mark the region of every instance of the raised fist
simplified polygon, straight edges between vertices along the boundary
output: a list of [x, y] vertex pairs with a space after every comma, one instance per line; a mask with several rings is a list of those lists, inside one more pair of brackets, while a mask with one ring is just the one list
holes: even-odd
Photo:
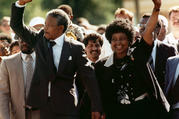
[[33, 0], [18, 0], [19, 5], [25, 5], [27, 3], [31, 2]]
[[162, 0], [152, 0], [154, 4], [155, 9], [160, 9], [161, 5], [162, 1], [161, 3]]

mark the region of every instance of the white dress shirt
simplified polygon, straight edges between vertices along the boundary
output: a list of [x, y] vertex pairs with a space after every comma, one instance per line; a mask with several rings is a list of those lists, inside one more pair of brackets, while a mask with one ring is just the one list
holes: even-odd
[[179, 41], [179, 39], [176, 39], [173, 34], [172, 32], [170, 33], [167, 35], [166, 36], [166, 37], [163, 41], [163, 42], [174, 46], [175, 48], [176, 49], [177, 49], [177, 45]]
[[64, 41], [65, 35], [66, 34], [63, 34], [57, 38], [54, 40], [52, 40], [56, 43], [53, 47], [53, 57], [55, 66], [58, 72], [58, 66], [60, 61], [62, 49]]
[[[21, 52], [21, 55], [23, 67], [24, 80], [24, 84], [26, 84], [26, 78], [27, 80], [26, 75], [27, 77], [26, 66], [27, 65], [26, 56], [28, 55]], [[36, 55], [34, 51], [32, 54], [31, 52], [31, 55], [33, 59], [33, 66], [32, 66], [34, 71], [35, 67], [36, 59]]]
[[158, 40], [156, 39], [154, 42], [154, 47], [153, 47], [151, 55], [152, 57], [154, 69], [155, 69], [155, 63], [156, 57], [157, 45]]

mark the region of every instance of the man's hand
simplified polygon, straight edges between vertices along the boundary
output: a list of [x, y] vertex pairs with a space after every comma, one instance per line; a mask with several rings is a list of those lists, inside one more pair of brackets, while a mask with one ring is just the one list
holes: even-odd
[[152, 0], [154, 4], [154, 8], [156, 9], [160, 9], [161, 5], [161, 0]]
[[98, 112], [92, 112], [92, 119], [101, 119], [101, 114]]
[[33, 0], [18, 0], [18, 4], [21, 5], [25, 5], [27, 3], [31, 2]]
[[105, 119], [106, 118], [105, 114], [102, 114], [102, 115], [98, 112], [92, 112], [92, 119]]

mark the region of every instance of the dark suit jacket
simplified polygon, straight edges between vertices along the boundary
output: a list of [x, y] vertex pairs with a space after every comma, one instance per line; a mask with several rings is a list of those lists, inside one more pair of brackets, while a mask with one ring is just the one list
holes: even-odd
[[[135, 86], [137, 87], [144, 90], [145, 91], [149, 94], [149, 101], [151, 105], [150, 109], [147, 109], [150, 107], [145, 106], [146, 108], [146, 110], [153, 110], [152, 113], [152, 115], [154, 115], [159, 119], [160, 116], [167, 113], [165, 111], [167, 107], [167, 112], [168, 110], [168, 103], [155, 77], [155, 76], [151, 70], [150, 66], [147, 62], [152, 50], [152, 47], [150, 47], [144, 43], [145, 42], [135, 43], [134, 48], [132, 45], [133, 51], [131, 48], [133, 59], [132, 57], [134, 66], [132, 70], [135, 71], [136, 79], [138, 79], [134, 81], [137, 81], [139, 85]], [[114, 99], [113, 98], [114, 96], [112, 83], [113, 75], [113, 60], [112, 56], [110, 57], [108, 57], [101, 60], [95, 65], [96, 75], [98, 79], [101, 91], [104, 112], [107, 113], [106, 117], [110, 116], [110, 114], [117, 110], [115, 107], [117, 108], [116, 103], [114, 103]], [[126, 73], [125, 72], [125, 76], [131, 75], [132, 74]], [[148, 113], [150, 117], [150, 112], [148, 112]]]
[[177, 67], [179, 63], [179, 55], [172, 57], [167, 60], [166, 68], [165, 83], [165, 91], [164, 89], [165, 94], [171, 105], [173, 105], [173, 98], [176, 98], [172, 96], [171, 95], [172, 91], [171, 91], [175, 84], [174, 82], [176, 82], [175, 75], [177, 68]]
[[[75, 92], [73, 84], [74, 80], [74, 76], [77, 71], [80, 75], [88, 92], [88, 94], [92, 102], [92, 111], [102, 111], [99, 92], [97, 83], [93, 69], [89, 66], [84, 54], [82, 46], [79, 42], [75, 41], [72, 39], [65, 39], [62, 50], [61, 57], [58, 70], [56, 74], [54, 73], [50, 65], [49, 50], [48, 52], [47, 40], [44, 36], [44, 32], [42, 29], [38, 34], [30, 30], [24, 25], [22, 20], [23, 16], [24, 8], [17, 8], [14, 3], [12, 6], [11, 22], [10, 25], [17, 35], [23, 40], [35, 48], [36, 54], [36, 67], [32, 81], [31, 88], [29, 94], [27, 103], [35, 108], [41, 108], [47, 104], [48, 96], [48, 84], [50, 79], [52, 81], [51, 92], [51, 107], [53, 112], [61, 114], [78, 114], [78, 105], [75, 105], [76, 98], [74, 97]], [[68, 60], [70, 56], [73, 60]]]
[[167, 59], [172, 56], [175, 56], [177, 51], [175, 49], [173, 46], [170, 46], [161, 42], [162, 41], [157, 41], [156, 52], [155, 66], [155, 70], [154, 72], [157, 79], [162, 89], [164, 89], [165, 73], [166, 73], [165, 68]]

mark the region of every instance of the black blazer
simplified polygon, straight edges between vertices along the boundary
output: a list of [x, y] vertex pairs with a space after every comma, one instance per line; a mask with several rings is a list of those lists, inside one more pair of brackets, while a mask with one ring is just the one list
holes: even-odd
[[[140, 42], [135, 44], [131, 49], [132, 53], [131, 57], [133, 61], [134, 67], [135, 74], [137, 78], [136, 78], [139, 85], [135, 87], [137, 87], [146, 91], [149, 95], [149, 101], [151, 105], [150, 109], [153, 110], [152, 113], [153, 115], [155, 111], [156, 118], [161, 116], [162, 114], [164, 117], [168, 114], [167, 112], [169, 109], [169, 105], [160, 87], [158, 84], [157, 80], [150, 66], [147, 62], [152, 50], [152, 47], [147, 45], [144, 41]], [[110, 56], [99, 61], [95, 66], [95, 70], [97, 78], [98, 79], [101, 91], [102, 102], [104, 111], [106, 114], [106, 118], [110, 117], [110, 114], [114, 112], [116, 109], [115, 110], [116, 104], [113, 100], [114, 94], [112, 88], [112, 82], [113, 76], [112, 78], [113, 72], [112, 74], [113, 70], [112, 68], [114, 64], [113, 63], [114, 59]], [[125, 73], [125, 76], [129, 76], [130, 78], [130, 73]], [[150, 107], [145, 107], [148, 108]], [[149, 114], [150, 116], [150, 111]]]
[[[51, 108], [53, 112], [61, 114], [78, 114], [78, 105], [75, 105], [76, 98], [74, 96], [75, 92], [73, 84], [74, 82], [74, 77], [77, 72], [79, 73], [83, 82], [92, 102], [92, 111], [98, 111], [98, 112], [102, 111], [99, 91], [93, 68], [91, 68], [86, 59], [83, 50], [82, 44], [79, 42], [72, 39], [65, 39], [62, 50], [61, 57], [58, 70], [56, 74], [53, 72], [52, 67], [48, 64], [50, 64], [49, 53], [47, 44], [48, 40], [44, 36], [44, 31], [42, 30], [38, 33], [31, 31], [28, 27], [24, 25], [22, 20], [23, 16], [24, 8], [17, 8], [14, 3], [12, 6], [11, 22], [10, 24], [15, 33], [24, 41], [34, 48], [36, 52], [36, 67], [34, 73], [28, 98], [27, 104], [35, 108], [41, 108], [47, 104], [48, 96], [48, 84], [50, 79], [52, 81], [51, 92]], [[68, 58], [71, 57], [71, 60]]]
[[177, 52], [174, 47], [163, 43], [159, 41], [157, 41], [156, 52], [155, 66], [155, 70], [154, 72], [157, 79], [162, 89], [164, 89], [164, 85], [165, 77], [166, 70], [165, 70], [167, 59], [172, 56], [175, 56]]

